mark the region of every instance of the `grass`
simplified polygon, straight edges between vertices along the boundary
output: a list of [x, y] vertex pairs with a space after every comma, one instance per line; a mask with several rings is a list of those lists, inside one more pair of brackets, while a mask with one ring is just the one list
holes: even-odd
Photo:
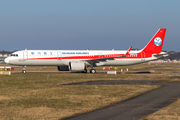
[[150, 115], [145, 118], [142, 119], [145, 120], [179, 120], [180, 118], [180, 99], [170, 105], [154, 113]]
[[[5, 75], [0, 75], [0, 119], [13, 119], [17, 120], [24, 119], [58, 119], [70, 116], [97, 109], [130, 98], [159, 87], [160, 86], [148, 85], [65, 85], [63, 84], [82, 82], [90, 81], [109, 80], [151, 80], [156, 79], [169, 80], [173, 79], [175, 80], [179, 78], [179, 75], [174, 76], [170, 75], [164, 75], [161, 73], [171, 72], [180, 70], [179, 68], [169, 68], [164, 70], [154, 69], [158, 67], [175, 66], [180, 65], [180, 64], [170, 64], [152, 65], [143, 64], [139, 65], [127, 66], [118, 67], [118, 75], [107, 75], [106, 71], [102, 70], [102, 67], [96, 67], [97, 73], [93, 74], [87, 73], [88, 74], [81, 73], [61, 72], [57, 71], [57, 68], [52, 66], [45, 67], [43, 66], [31, 67], [27, 67], [27, 74], [21, 74], [22, 67], [15, 67], [15, 71], [12, 71], [12, 75], [9, 76]], [[124, 72], [120, 74], [120, 69], [124, 69], [129, 68], [130, 72], [134, 73], [144, 71], [149, 71], [154, 74], [146, 75], [124, 74], [129, 72]]]
[[1, 88], [0, 101], [0, 113], [1, 119], [56, 119], [70, 116], [84, 112], [90, 111], [108, 105], [127, 99], [147, 91], [157, 88], [159, 86], [139, 85], [104, 85], [96, 86], [98, 85], [87, 86], [85, 85], [81, 86], [77, 85], [67, 86], [63, 86], [59, 85], [61, 86], [38, 88], [39, 87], [33, 88], [25, 88], [27, 87], [21, 88], [15, 87]]

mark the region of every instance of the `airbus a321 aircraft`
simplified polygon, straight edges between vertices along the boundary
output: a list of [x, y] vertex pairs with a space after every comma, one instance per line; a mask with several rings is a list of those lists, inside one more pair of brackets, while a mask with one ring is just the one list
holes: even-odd
[[165, 28], [160, 28], [157, 32], [152, 38], [146, 46], [141, 50], [132, 50], [131, 52], [131, 46], [127, 51], [113, 50], [25, 50], [14, 52], [11, 56], [6, 58], [5, 62], [12, 65], [17, 65], [22, 66], [24, 67], [22, 73], [26, 73], [26, 66], [57, 66], [58, 71], [79, 71], [85, 73], [87, 73], [87, 67], [90, 67], [90, 73], [94, 73], [97, 71], [92, 67], [99, 66], [120, 66], [137, 64], [149, 61], [155, 60], [168, 55], [166, 52], [161, 52], [165, 36], [166, 30]]

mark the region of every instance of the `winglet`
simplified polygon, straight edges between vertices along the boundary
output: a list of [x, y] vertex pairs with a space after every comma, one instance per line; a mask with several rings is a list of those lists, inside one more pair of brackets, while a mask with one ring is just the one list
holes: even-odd
[[131, 52], [132, 47], [132, 45], [128, 50], [125, 55], [127, 55], [125, 56], [129, 55], [130, 50]]

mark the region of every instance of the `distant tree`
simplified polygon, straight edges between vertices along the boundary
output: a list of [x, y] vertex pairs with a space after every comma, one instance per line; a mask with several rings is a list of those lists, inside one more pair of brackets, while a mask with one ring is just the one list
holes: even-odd
[[140, 50], [137, 48], [133, 48], [130, 50]]
[[0, 54], [4, 54], [2, 55], [7, 54], [11, 54], [12, 52], [13, 51], [8, 51], [2, 50], [1, 52], [0, 50]]
[[168, 54], [175, 54], [177, 53], [173, 51], [169, 51]]
[[180, 52], [169, 51], [168, 54], [170, 55], [166, 57], [166, 59], [175, 60], [175, 59], [178, 60], [180, 59]]

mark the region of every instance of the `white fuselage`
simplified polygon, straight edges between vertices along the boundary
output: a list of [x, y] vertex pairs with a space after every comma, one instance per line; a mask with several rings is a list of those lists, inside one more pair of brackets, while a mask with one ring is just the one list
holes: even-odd
[[[9, 57], [5, 59], [5, 62], [10, 64], [13, 65], [32, 66], [58, 66], [69, 65], [69, 62], [72, 61], [93, 61], [97, 59], [113, 57], [124, 54], [128, 51], [108, 50], [21, 50], [23, 51], [19, 51], [15, 52]], [[123, 57], [115, 58], [111, 60], [100, 61], [95, 64], [95, 66], [114, 66], [129, 65], [141, 63], [157, 59], [157, 57], [150, 56], [148, 57], [143, 53], [140, 51], [131, 51], [129, 56]]]

